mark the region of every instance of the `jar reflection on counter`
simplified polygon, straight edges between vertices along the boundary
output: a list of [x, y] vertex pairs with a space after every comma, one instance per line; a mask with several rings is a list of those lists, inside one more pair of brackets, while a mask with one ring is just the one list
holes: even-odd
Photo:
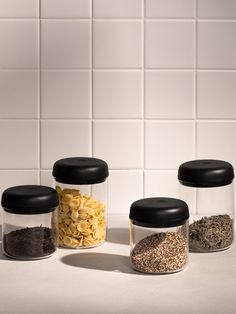
[[59, 246], [69, 248], [86, 248], [98, 246], [104, 242], [106, 238], [107, 218], [107, 187], [108, 167], [104, 161], [96, 158], [84, 157], [72, 157], [59, 160], [54, 164], [53, 171], [53, 175], [55, 179], [55, 187], [59, 196]]
[[178, 177], [180, 184], [180, 193], [179, 197], [188, 204], [191, 214], [191, 220], [189, 228], [189, 247], [190, 251], [201, 252], [209, 252], [220, 251], [228, 248], [233, 244], [234, 230], [234, 171], [232, 165], [226, 161], [207, 159], [201, 160], [193, 160], [181, 164], [178, 170]]
[[188, 223], [189, 213], [187, 204], [181, 200], [170, 198], [162, 198], [149, 198], [138, 200], [131, 205], [130, 212], [130, 235], [131, 253], [130, 255], [132, 267], [136, 270], [145, 273], [161, 274], [177, 272], [185, 268], [188, 260]]

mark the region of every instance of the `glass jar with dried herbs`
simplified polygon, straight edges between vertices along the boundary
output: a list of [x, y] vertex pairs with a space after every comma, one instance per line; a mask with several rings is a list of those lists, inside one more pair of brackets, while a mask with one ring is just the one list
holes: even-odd
[[147, 198], [138, 200], [133, 203], [130, 208], [130, 237], [131, 251], [130, 255], [132, 267], [136, 270], [144, 273], [159, 274], [174, 273], [182, 270], [186, 267], [188, 259], [188, 225], [189, 211], [186, 203], [178, 199], [161, 197], [155, 197], [153, 198]]
[[229, 248], [233, 242], [234, 232], [234, 185], [233, 181], [234, 177], [234, 169], [230, 163], [222, 160], [205, 159], [201, 160], [193, 160], [181, 164], [178, 170], [178, 179], [180, 183], [180, 198], [187, 202], [191, 215], [189, 230], [189, 247], [190, 251], [201, 252], [211, 252], [224, 250]]

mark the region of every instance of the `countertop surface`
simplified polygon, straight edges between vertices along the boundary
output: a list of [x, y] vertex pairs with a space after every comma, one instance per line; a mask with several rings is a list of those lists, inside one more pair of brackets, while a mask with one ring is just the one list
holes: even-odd
[[210, 314], [236, 314], [236, 250], [235, 245], [228, 250], [220, 252], [207, 254], [191, 253], [188, 266], [184, 271], [178, 273], [166, 275], [147, 275], [136, 272], [131, 269], [129, 259], [129, 223], [127, 217], [114, 215], [109, 218], [108, 238], [106, 243], [96, 248], [80, 250], [59, 249], [53, 257], [47, 259], [34, 261], [18, 261], [9, 259], [0, 252], [0, 314], [72, 314], [76, 313], [83, 314], [103, 314], [124, 313], [147, 314], [151, 313], [168, 314], [199, 314], [203, 313]]

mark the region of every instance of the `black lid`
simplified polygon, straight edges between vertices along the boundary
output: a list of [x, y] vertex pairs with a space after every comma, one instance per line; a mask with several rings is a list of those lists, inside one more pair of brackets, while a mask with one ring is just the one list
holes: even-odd
[[29, 214], [27, 215], [36, 214], [40, 214], [52, 212], [57, 207], [59, 203], [58, 196], [56, 190], [50, 187], [38, 185], [23, 185], [11, 187], [5, 190], [2, 195], [1, 204], [5, 211], [16, 214]]
[[56, 161], [53, 167], [53, 175], [56, 181], [59, 182], [69, 184], [93, 184], [103, 182], [108, 176], [108, 166], [106, 162], [100, 159], [87, 157], [70, 157], [72, 158], [67, 158]]
[[149, 227], [173, 227], [178, 226], [184, 224], [189, 217], [189, 212], [187, 204], [183, 201], [175, 198], [155, 197], [157, 198], [147, 198], [138, 200], [133, 203], [130, 208], [130, 213], [129, 217], [133, 222], [135, 224], [140, 226]]
[[183, 185], [195, 187], [214, 187], [228, 185], [233, 181], [234, 177], [234, 170], [231, 164], [225, 161], [208, 159], [204, 159], [200, 160], [195, 160], [186, 162], [181, 164], [178, 170], [178, 179]]

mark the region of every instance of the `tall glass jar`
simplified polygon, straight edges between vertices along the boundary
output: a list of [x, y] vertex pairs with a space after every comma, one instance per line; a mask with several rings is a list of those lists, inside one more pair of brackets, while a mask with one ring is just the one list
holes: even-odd
[[108, 166], [106, 162], [100, 159], [87, 157], [72, 157], [56, 161], [53, 168], [53, 176], [55, 180], [55, 186], [59, 196], [59, 246], [69, 248], [86, 248], [98, 246], [104, 242], [106, 237], [107, 219], [107, 188]]
[[130, 208], [130, 224], [131, 264], [134, 269], [144, 273], [163, 274], [181, 271], [187, 265], [188, 257], [188, 224], [189, 212], [187, 204], [179, 199], [158, 197], [156, 198], [147, 198], [139, 200], [133, 203]]
[[44, 186], [32, 185], [24, 185], [22, 186], [17, 186], [6, 189], [3, 193], [1, 202], [3, 209], [3, 225], [2, 229], [3, 235], [3, 240], [2, 244], [4, 253], [9, 257], [17, 259], [31, 260], [45, 258], [50, 256], [56, 251], [57, 245], [57, 208], [59, 202], [57, 192], [52, 188]]
[[188, 204], [191, 215], [191, 219], [189, 229], [189, 247], [191, 251], [202, 252], [208, 252], [224, 250], [230, 247], [233, 242], [234, 232], [234, 186], [233, 182], [234, 176], [234, 171], [232, 165], [226, 161], [207, 159], [201, 160], [194, 160], [183, 163], [179, 168], [178, 173], [178, 177], [180, 184], [180, 198]]

